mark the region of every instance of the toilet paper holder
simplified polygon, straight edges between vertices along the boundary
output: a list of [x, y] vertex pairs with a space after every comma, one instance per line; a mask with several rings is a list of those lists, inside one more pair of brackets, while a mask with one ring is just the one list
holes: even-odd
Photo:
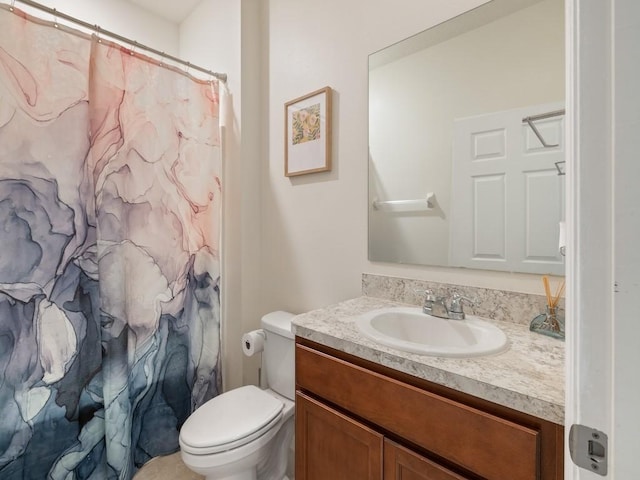
[[262, 352], [264, 348], [264, 343], [266, 339], [266, 335], [263, 329], [258, 329], [245, 333], [242, 337], [242, 350], [245, 356], [253, 356], [254, 354]]

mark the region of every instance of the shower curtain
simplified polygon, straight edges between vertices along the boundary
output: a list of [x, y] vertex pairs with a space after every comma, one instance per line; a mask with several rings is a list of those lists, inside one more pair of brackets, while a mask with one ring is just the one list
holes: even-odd
[[0, 7], [0, 479], [129, 479], [149, 458], [177, 451], [179, 428], [196, 406], [218, 394], [221, 388], [220, 357], [220, 250], [221, 161], [218, 116], [218, 82], [199, 81], [120, 46], [15, 12]]

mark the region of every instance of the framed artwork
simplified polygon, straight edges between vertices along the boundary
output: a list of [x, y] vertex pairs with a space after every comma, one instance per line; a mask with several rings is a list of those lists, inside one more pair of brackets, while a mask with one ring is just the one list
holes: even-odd
[[330, 87], [326, 87], [290, 101], [285, 104], [285, 176], [290, 177], [304, 174], [327, 171], [331, 170], [331, 97], [332, 91]]

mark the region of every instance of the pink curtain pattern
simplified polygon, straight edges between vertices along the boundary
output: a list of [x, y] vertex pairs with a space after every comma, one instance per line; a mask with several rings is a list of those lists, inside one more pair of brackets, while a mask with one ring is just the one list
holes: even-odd
[[179, 428], [194, 408], [220, 392], [220, 263], [221, 161], [218, 116], [218, 83], [194, 79], [113, 44], [2, 9], [0, 13], [0, 328], [0, 478], [127, 479], [151, 457], [176, 451]]

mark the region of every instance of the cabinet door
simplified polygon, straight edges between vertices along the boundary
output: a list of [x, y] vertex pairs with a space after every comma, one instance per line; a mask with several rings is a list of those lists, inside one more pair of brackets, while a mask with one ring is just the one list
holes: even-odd
[[444, 467], [420, 455], [385, 438], [384, 445], [384, 480], [469, 480], [469, 479], [452, 472]]
[[381, 434], [325, 405], [297, 391], [296, 396], [296, 447], [295, 480], [382, 480], [382, 460], [383, 438]]

